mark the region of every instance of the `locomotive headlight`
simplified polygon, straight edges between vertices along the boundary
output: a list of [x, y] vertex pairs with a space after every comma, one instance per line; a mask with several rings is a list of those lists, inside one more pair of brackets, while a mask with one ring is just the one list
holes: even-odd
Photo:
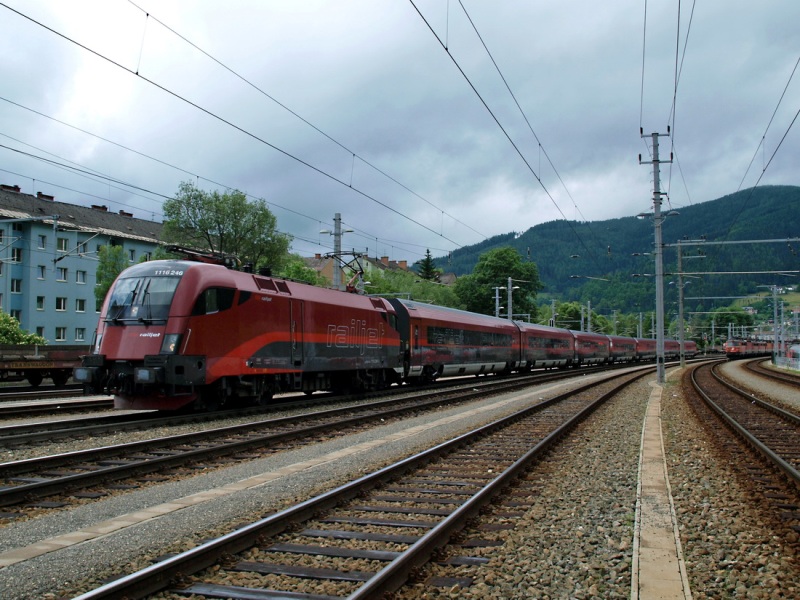
[[176, 354], [179, 348], [181, 339], [181, 334], [166, 334], [161, 347], [160, 354]]
[[163, 381], [163, 368], [156, 368], [138, 367], [134, 369], [134, 381], [138, 384], [152, 384]]
[[94, 379], [94, 375], [97, 370], [96, 368], [88, 367], [77, 367], [73, 369], [73, 377], [75, 381], [82, 383], [91, 383]]

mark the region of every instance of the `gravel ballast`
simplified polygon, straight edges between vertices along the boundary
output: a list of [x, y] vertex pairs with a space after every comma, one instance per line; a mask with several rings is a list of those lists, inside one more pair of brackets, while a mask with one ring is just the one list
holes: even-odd
[[[513, 529], [499, 532], [504, 545], [478, 551], [492, 560], [488, 568], [470, 570], [476, 584], [466, 589], [429, 588], [419, 584], [402, 593], [404, 598], [630, 598], [633, 530], [641, 433], [652, 377], [630, 387], [621, 397], [578, 428], [537, 470], [538, 493], [530, 499], [531, 505]], [[714, 446], [681, 396], [678, 373], [671, 371], [662, 399], [662, 422], [669, 474], [693, 598], [800, 598], [800, 569], [797, 562], [798, 539], [774, 534], [763, 502]], [[205, 539], [338, 483], [517, 408], [513, 402], [398, 442], [382, 444], [370, 452], [300, 471], [294, 475], [136, 525], [97, 541], [84, 543], [0, 570], [0, 597], [6, 599], [71, 597], [120, 572], [120, 565], [144, 566], [157, 555], [189, 548]], [[350, 436], [209, 472], [199, 477], [153, 486], [99, 502], [4, 527], [0, 536], [0, 550], [18, 547], [177, 498], [301, 462], [467, 410], [462, 405]], [[468, 405], [472, 408], [497, 404], [499, 397]], [[546, 394], [540, 390], [533, 393], [535, 399]], [[565, 385], [545, 387], [564, 391]]]

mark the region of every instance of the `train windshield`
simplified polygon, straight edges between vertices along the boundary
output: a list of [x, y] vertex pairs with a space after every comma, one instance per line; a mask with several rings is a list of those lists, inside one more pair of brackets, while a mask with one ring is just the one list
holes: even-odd
[[162, 322], [167, 320], [174, 293], [181, 277], [160, 276], [158, 277], [135, 277], [119, 279], [112, 290], [105, 321], [112, 323], [136, 323], [149, 324], [155, 322]]

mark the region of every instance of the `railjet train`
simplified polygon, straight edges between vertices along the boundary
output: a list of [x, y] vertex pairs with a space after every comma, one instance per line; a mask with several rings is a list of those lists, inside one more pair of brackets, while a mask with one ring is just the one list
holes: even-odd
[[[565, 367], [655, 359], [656, 340], [621, 337], [540, 326], [401, 299], [386, 299], [339, 291], [190, 260], [148, 261], [121, 272], [104, 301], [91, 353], [85, 356], [73, 376], [90, 393], [113, 393], [116, 408], [172, 410], [187, 408], [212, 411], [223, 406], [267, 403], [277, 392], [330, 390], [335, 391], [378, 389], [401, 383], [429, 382], [441, 377], [525, 371], [540, 367]], [[678, 357], [679, 343], [669, 339], [665, 345], [667, 358]], [[686, 341], [685, 354], [696, 354], [696, 344]]]

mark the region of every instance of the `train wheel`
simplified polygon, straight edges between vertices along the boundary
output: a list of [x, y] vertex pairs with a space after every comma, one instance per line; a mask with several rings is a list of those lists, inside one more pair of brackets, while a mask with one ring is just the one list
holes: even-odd
[[25, 377], [29, 383], [33, 387], [38, 387], [42, 382], [43, 378], [42, 374], [36, 371], [25, 371]]
[[222, 379], [215, 383], [215, 384], [208, 386], [202, 391], [198, 400], [198, 409], [210, 412], [218, 411], [226, 405], [229, 398], [230, 392]]
[[52, 373], [51, 377], [55, 386], [58, 387], [64, 387], [69, 379], [71, 374], [67, 371], [57, 371]]

